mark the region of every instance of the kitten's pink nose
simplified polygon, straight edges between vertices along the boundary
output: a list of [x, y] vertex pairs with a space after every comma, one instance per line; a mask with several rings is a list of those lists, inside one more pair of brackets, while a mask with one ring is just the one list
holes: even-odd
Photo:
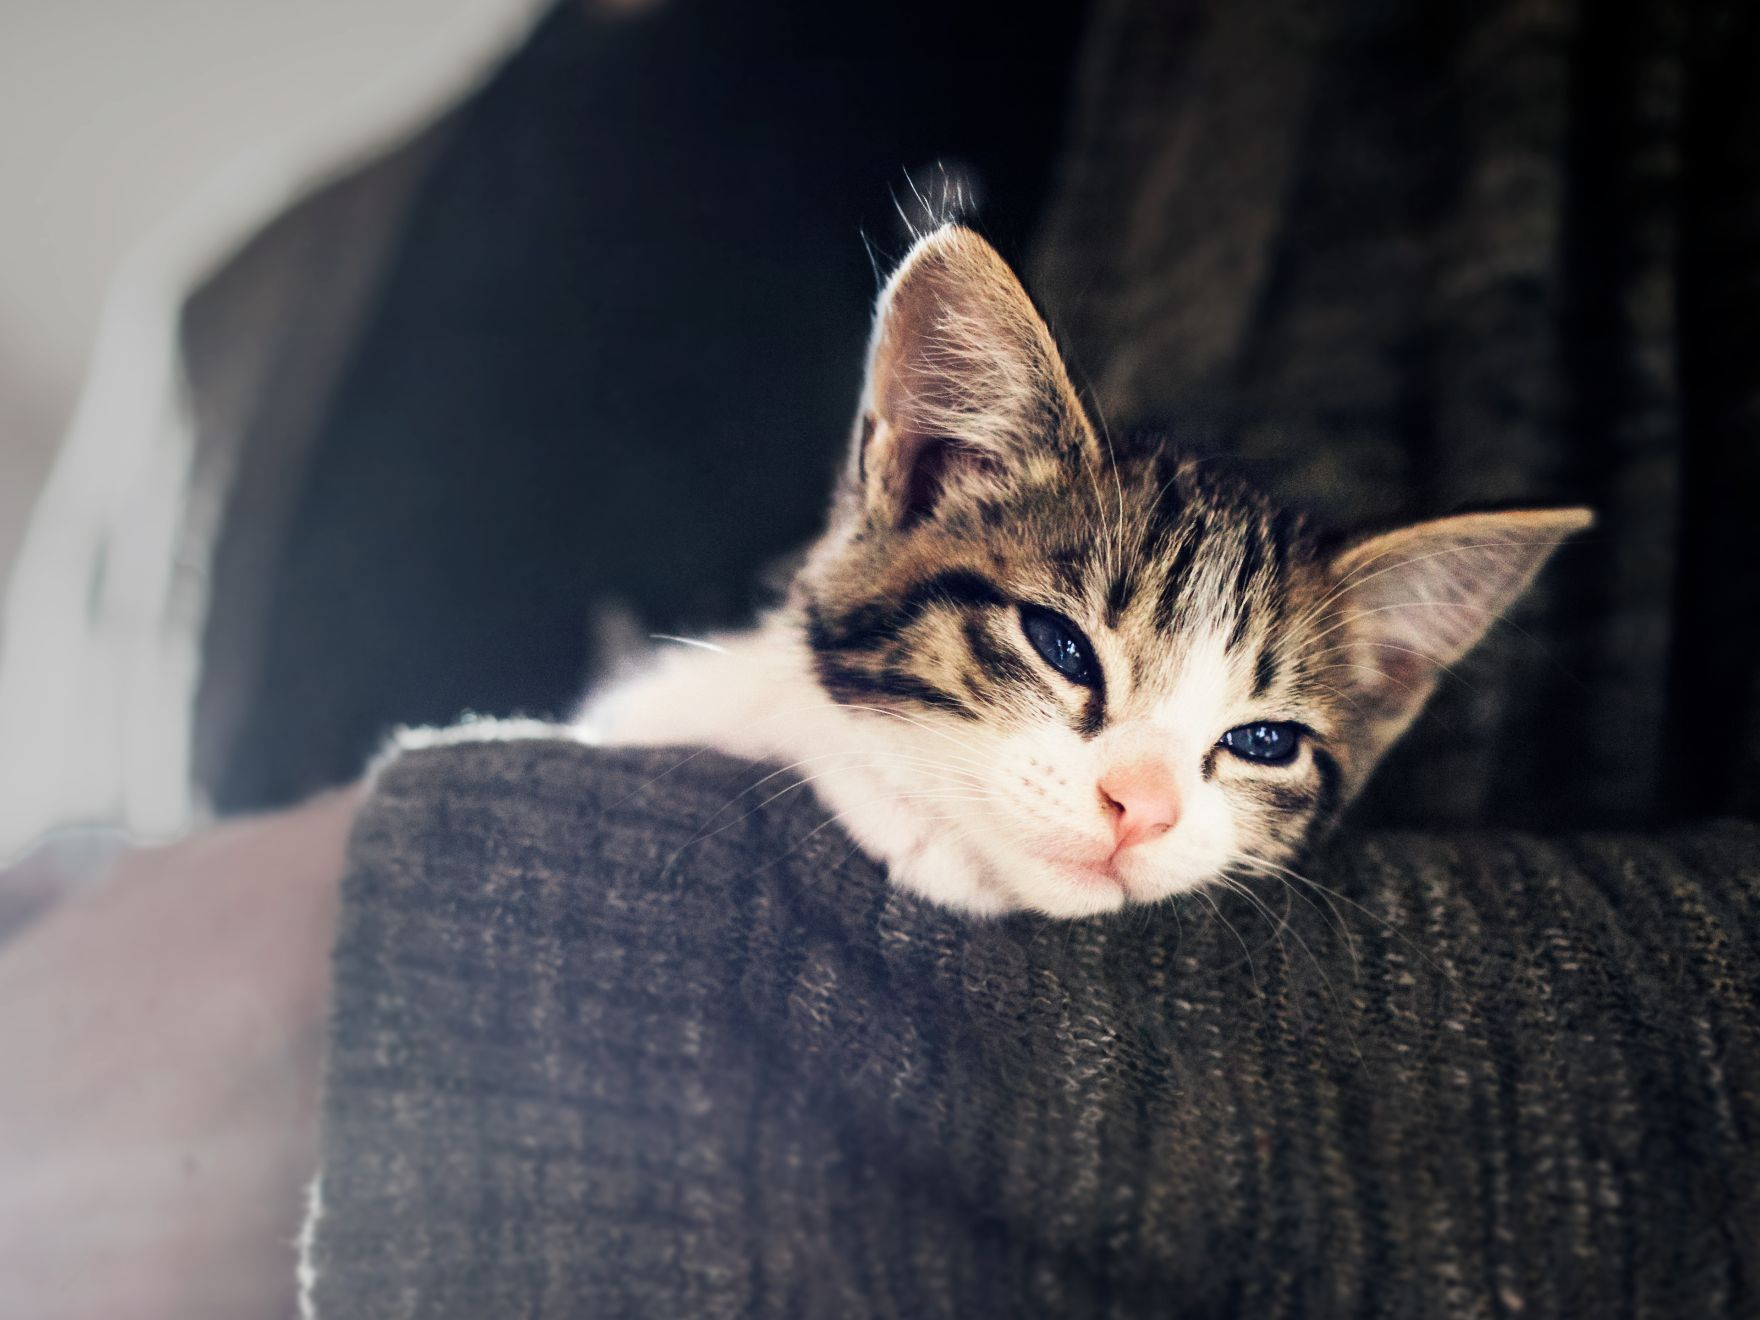
[[1098, 785], [1103, 807], [1112, 814], [1117, 848], [1124, 849], [1154, 839], [1167, 832], [1177, 823], [1179, 812], [1178, 790], [1171, 769], [1161, 760], [1145, 760], [1114, 767], [1101, 778]]

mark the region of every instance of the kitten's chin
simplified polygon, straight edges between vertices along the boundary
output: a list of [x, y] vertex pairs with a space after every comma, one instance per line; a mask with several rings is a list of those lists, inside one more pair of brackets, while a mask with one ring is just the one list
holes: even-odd
[[1022, 876], [1020, 900], [1022, 906], [1052, 917], [1068, 919], [1100, 915], [1118, 910], [1133, 900], [1128, 882], [1109, 868], [1074, 866], [1051, 863], [1041, 872]]
[[1207, 885], [1215, 878], [1209, 871], [1183, 872], [1149, 859], [1127, 859], [1123, 864], [1075, 862], [1067, 859], [1034, 857], [995, 862], [993, 889], [1003, 895], [1007, 910], [1028, 910], [1064, 920], [1103, 915], [1126, 907], [1153, 904]]
[[891, 882], [944, 906], [984, 917], [1024, 910], [1059, 919], [1078, 919], [1104, 915], [1131, 905], [1154, 903], [1205, 884], [1208, 877], [1164, 874], [1131, 874], [1103, 864], [1091, 865], [1034, 857], [976, 858], [960, 849], [929, 847], [906, 857], [888, 859]]

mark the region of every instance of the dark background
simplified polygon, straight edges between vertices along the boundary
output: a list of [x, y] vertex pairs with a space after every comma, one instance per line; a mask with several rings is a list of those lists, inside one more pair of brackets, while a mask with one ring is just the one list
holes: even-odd
[[[411, 142], [294, 207], [193, 295], [182, 336], [203, 444], [235, 453], [212, 469], [219, 530], [205, 546], [193, 755], [198, 789], [224, 811], [276, 806], [356, 775], [394, 727], [485, 714], [567, 715], [606, 662], [598, 621], [619, 610], [641, 631], [691, 632], [748, 618], [777, 562], [813, 535], [848, 429], [878, 276], [953, 191], [1041, 299], [1099, 416], [1118, 432], [1148, 427], [1240, 462], [1283, 495], [1346, 527], [1506, 503], [1590, 503], [1601, 516], [1445, 689], [1371, 789], [1363, 818], [1421, 824], [1620, 825], [1760, 808], [1760, 543], [1754, 536], [1760, 252], [1760, 20], [1742, 4], [1656, 0], [1564, 10], [1531, 0], [1433, 4], [1103, 3], [1007, 12], [976, 4], [672, 3], [640, 7], [559, 4], [488, 84]], [[267, 344], [257, 386], [238, 390], [226, 363], [245, 344]]]

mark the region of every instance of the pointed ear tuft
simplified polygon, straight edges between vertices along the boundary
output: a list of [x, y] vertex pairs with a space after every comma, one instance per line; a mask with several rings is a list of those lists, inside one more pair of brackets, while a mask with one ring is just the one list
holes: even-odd
[[1008, 265], [984, 240], [965, 228], [948, 225], [920, 239], [881, 293], [857, 433], [856, 471], [865, 488], [867, 505], [896, 527], [907, 527], [932, 515], [952, 490], [996, 487], [1018, 473], [1036, 452], [1068, 458], [1070, 451], [1099, 451], [1048, 329]]
[[1469, 513], [1417, 524], [1359, 541], [1334, 558], [1329, 573], [1339, 598], [1353, 686], [1367, 697], [1379, 728], [1377, 755], [1408, 725], [1432, 692], [1440, 672], [1464, 656], [1527, 587], [1546, 560], [1565, 538], [1592, 525], [1594, 515], [1585, 508]]

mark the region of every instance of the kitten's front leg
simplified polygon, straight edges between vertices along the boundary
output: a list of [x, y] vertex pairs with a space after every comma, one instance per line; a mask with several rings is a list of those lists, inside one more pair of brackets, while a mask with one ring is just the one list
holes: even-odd
[[701, 746], [753, 760], [791, 759], [803, 729], [821, 722], [826, 700], [804, 672], [798, 649], [785, 630], [772, 625], [655, 655], [646, 669], [591, 695], [575, 723], [584, 737], [602, 745]]
[[930, 839], [912, 855], [889, 864], [889, 877], [894, 883], [934, 902], [979, 916], [993, 916], [1015, 909], [1018, 905], [991, 878], [986, 869], [957, 844], [944, 839]]

